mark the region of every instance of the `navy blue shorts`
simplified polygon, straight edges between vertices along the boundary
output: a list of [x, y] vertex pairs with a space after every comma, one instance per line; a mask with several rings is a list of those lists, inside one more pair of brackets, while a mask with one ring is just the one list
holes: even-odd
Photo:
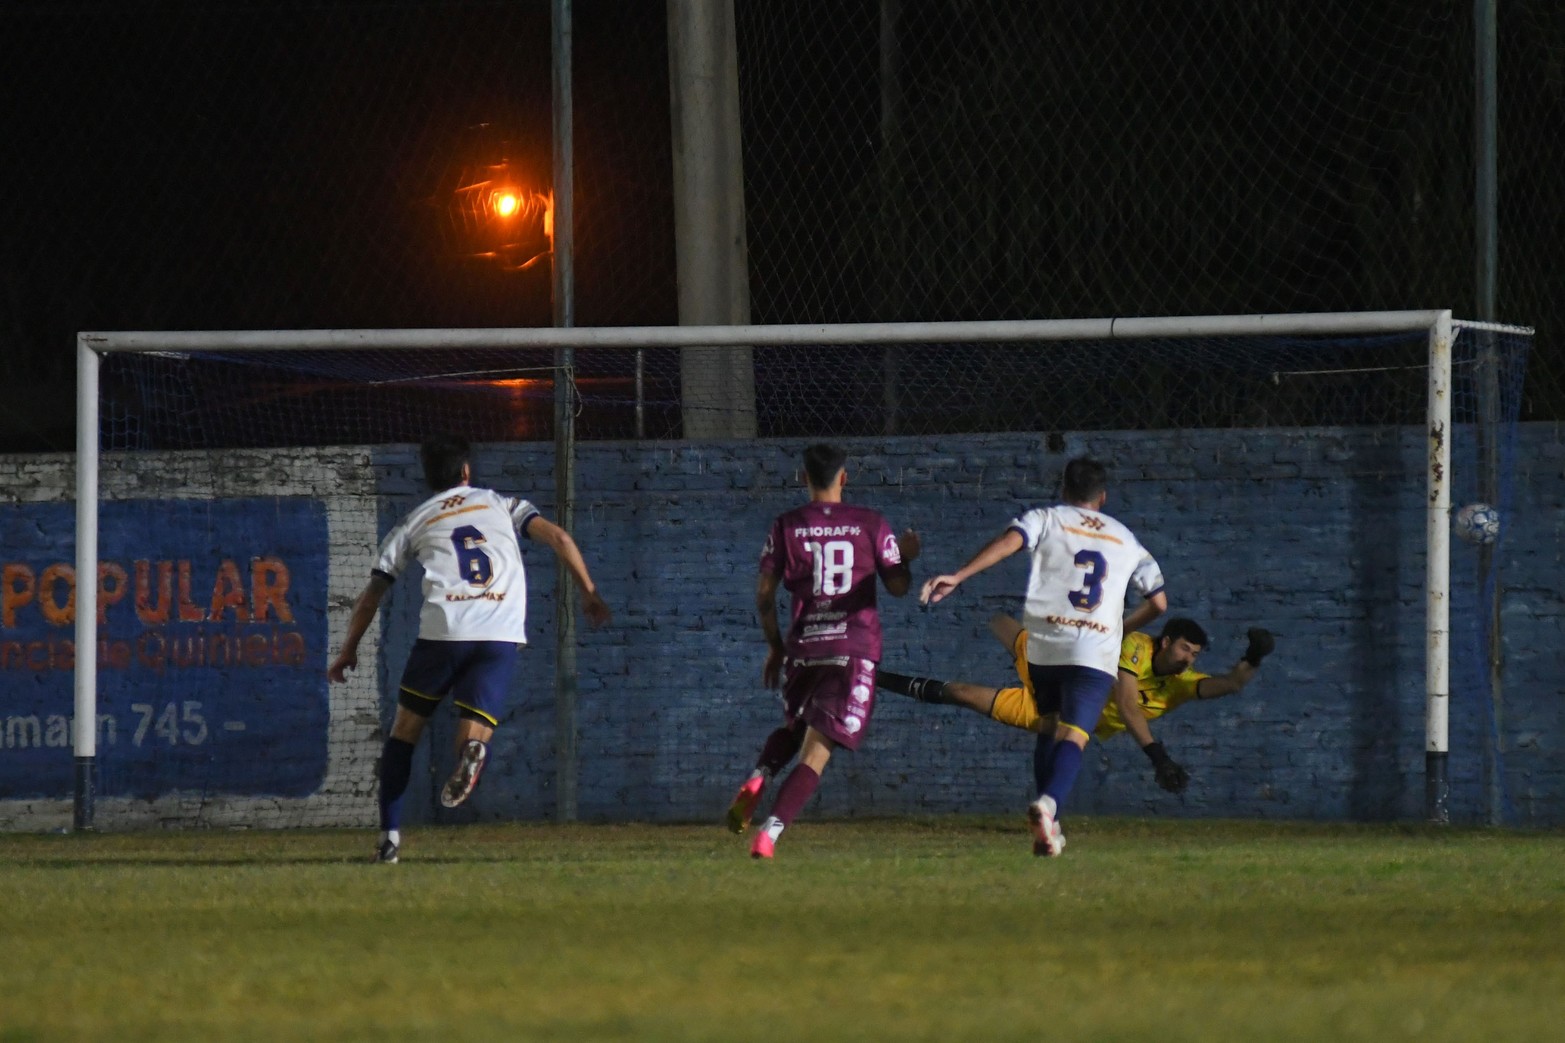
[[1041, 665], [1028, 662], [1028, 673], [1039, 715], [1058, 714], [1059, 722], [1079, 730], [1090, 737], [1110, 696], [1115, 679], [1113, 675], [1088, 667], [1077, 665]]
[[400, 682], [399, 705], [422, 717], [429, 717], [448, 694], [458, 710], [494, 726], [499, 723], [514, 674], [519, 647], [516, 643], [500, 641], [449, 641], [418, 639], [410, 653]]

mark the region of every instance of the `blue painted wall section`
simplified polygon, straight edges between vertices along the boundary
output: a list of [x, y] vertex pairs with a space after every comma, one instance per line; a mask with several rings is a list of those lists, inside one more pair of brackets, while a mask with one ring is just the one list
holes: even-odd
[[[1420, 431], [1263, 431], [1070, 435], [1053, 451], [1041, 435], [852, 440], [848, 496], [922, 532], [926, 549], [914, 577], [957, 567], [1025, 507], [1050, 501], [1065, 459], [1087, 451], [1112, 464], [1109, 510], [1138, 533], [1163, 564], [1173, 613], [1197, 618], [1214, 640], [1201, 665], [1219, 673], [1238, 659], [1248, 626], [1265, 625], [1279, 634], [1278, 650], [1244, 694], [1181, 709], [1153, 726], [1193, 778], [1181, 798], [1155, 788], [1146, 760], [1127, 737], [1092, 745], [1070, 812], [1366, 820], [1417, 819], [1424, 815], [1424, 445]], [[802, 499], [798, 461], [803, 439], [732, 444], [581, 444], [576, 536], [617, 619], [601, 632], [582, 627], [580, 659], [580, 810], [586, 819], [716, 820], [780, 713], [776, 698], [758, 685], [764, 650], [752, 609], [756, 560], [770, 519]], [[1498, 724], [1506, 817], [1522, 826], [1565, 823], [1565, 695], [1560, 557], [1565, 544], [1565, 445], [1556, 425], [1529, 425], [1522, 430], [1515, 501], [1498, 558], [1504, 577], [1505, 696], [1497, 720], [1484, 697], [1460, 686], [1480, 668], [1456, 662], [1451, 710], [1453, 813], [1459, 821], [1482, 821], [1486, 806], [1482, 736]], [[860, 815], [1016, 811], [1028, 797], [1030, 737], [956, 708], [930, 707], [882, 692], [865, 748], [835, 757], [811, 815]], [[554, 813], [553, 555], [529, 549], [530, 630], [517, 690], [479, 793], [457, 819], [550, 817]], [[1017, 555], [926, 613], [911, 599], [882, 598], [888, 668], [997, 685], [1009, 683], [1009, 660], [985, 628], [992, 612], [1018, 613], [1027, 565]], [[551, 445], [484, 446], [476, 462], [479, 482], [528, 497], [554, 517]], [[383, 673], [388, 721], [395, 682], [416, 628], [416, 583], [400, 583], [387, 608]], [[383, 531], [424, 495], [413, 449], [378, 453]], [[450, 724], [441, 714], [434, 729], [433, 763], [421, 752], [415, 818], [437, 818], [432, 795], [450, 765]], [[1475, 553], [1459, 544], [1454, 559], [1454, 631], [1458, 643], [1476, 600]]]
[[[249, 796], [304, 796], [316, 791], [326, 771], [328, 704], [324, 679], [327, 539], [326, 514], [317, 500], [121, 501], [103, 503], [100, 516], [98, 788], [101, 796], [152, 798], [176, 791]], [[0, 795], [7, 797], [67, 797], [73, 789], [70, 722], [73, 711], [75, 580], [73, 503], [34, 503], [0, 506], [0, 542], [4, 571], [0, 597]]]

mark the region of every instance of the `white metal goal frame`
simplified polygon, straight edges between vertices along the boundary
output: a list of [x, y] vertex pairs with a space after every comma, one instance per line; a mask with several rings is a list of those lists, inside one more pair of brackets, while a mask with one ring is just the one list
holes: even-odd
[[[1455, 326], [1528, 333], [1520, 327], [1455, 322], [1449, 309], [1373, 312], [952, 322], [581, 328], [441, 329], [125, 332], [85, 332], [78, 334], [76, 576], [95, 576], [98, 568], [99, 470], [99, 368], [102, 355], [121, 352], [278, 352], [332, 349], [392, 350], [486, 348], [620, 348], [894, 344], [944, 342], [997, 343], [1233, 336], [1319, 336], [1426, 332], [1428, 341], [1426, 556], [1425, 764], [1427, 818], [1437, 822], [1449, 821], [1450, 560], [1452, 347]], [[90, 654], [76, 658], [72, 739], [75, 761], [74, 828], [93, 828], [98, 677]], [[75, 631], [76, 649], [97, 648], [97, 584], [77, 583]], [[557, 770], [575, 776], [575, 763], [561, 763]]]

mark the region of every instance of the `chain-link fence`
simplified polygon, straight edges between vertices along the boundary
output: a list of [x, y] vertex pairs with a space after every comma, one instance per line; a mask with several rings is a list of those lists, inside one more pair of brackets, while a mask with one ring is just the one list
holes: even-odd
[[[1473, 18], [1470, 6], [1415, 1], [1174, 5], [955, 0], [744, 0], [736, 5], [753, 316], [758, 323], [1441, 308], [1480, 318], [1475, 299]], [[0, 214], [11, 234], [0, 262], [0, 449], [70, 449], [74, 334], [81, 329], [542, 326], [550, 321], [548, 262], [539, 258], [550, 139], [550, 4], [484, 2], [65, 3], [0, 10], [0, 58], [24, 89], [0, 114], [7, 151]], [[579, 325], [655, 325], [676, 320], [665, 5], [575, 0], [576, 315]], [[1559, 126], [1565, 125], [1565, 10], [1543, 0], [1499, 4], [1499, 318], [1538, 327], [1526, 416], [1565, 416], [1558, 346], [1565, 320], [1549, 282], [1565, 258]], [[907, 431], [907, 411], [950, 385], [942, 362], [879, 350], [821, 357], [833, 380], [861, 377], [860, 397], [887, 400], [888, 431]], [[671, 395], [650, 355], [645, 402]]]
[[[1446, 307], [1476, 319], [1474, 15], [1472, 5], [1393, 0], [1383, 2], [1148, 4], [1116, 0], [1087, 4], [937, 0], [882, 0], [855, 4], [763, 0], [738, 4], [754, 320], [780, 322], [1248, 313]], [[1499, 317], [1540, 330], [1528, 415], [1555, 418], [1565, 413], [1558, 345], [1565, 332], [1565, 307], [1549, 285], [1565, 259], [1559, 126], [1565, 126], [1565, 8], [1546, 0], [1515, 0], [1498, 6]]]

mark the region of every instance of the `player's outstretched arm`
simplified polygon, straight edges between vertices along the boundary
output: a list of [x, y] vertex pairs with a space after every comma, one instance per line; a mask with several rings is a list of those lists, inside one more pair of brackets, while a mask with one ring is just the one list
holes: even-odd
[[346, 671], [357, 667], [357, 647], [373, 620], [384, 595], [390, 588], [391, 582], [379, 574], [372, 576], [355, 604], [341, 650], [328, 668], [329, 681], [346, 684]]
[[770, 572], [761, 572], [758, 577], [756, 596], [756, 610], [763, 634], [768, 644], [768, 655], [763, 667], [763, 683], [765, 687], [774, 689], [779, 686], [784, 655], [784, 646], [777, 618], [777, 594], [780, 584], [780, 577]]
[[527, 535], [532, 539], [549, 546], [566, 565], [582, 593], [582, 606], [584, 615], [593, 626], [601, 626], [611, 619], [612, 613], [597, 591], [586, 564], [574, 539], [561, 527], [537, 515], [532, 518], [527, 527]]
[[1023, 547], [1025, 542], [1021, 533], [1013, 528], [1007, 530], [984, 546], [968, 563], [955, 573], [938, 575], [925, 582], [921, 590], [920, 601], [924, 604], [937, 603], [955, 591], [957, 587], [971, 577], [1015, 553]]
[[1163, 743], [1154, 739], [1140, 705], [1136, 677], [1127, 671], [1120, 671], [1115, 684], [1114, 697], [1121, 720], [1152, 764], [1157, 785], [1169, 792], [1180, 793], [1188, 787], [1189, 775], [1168, 753]]
[[1112, 697], [1127, 731], [1132, 737], [1139, 747], [1144, 748], [1154, 740], [1145, 716], [1141, 708], [1136, 676], [1125, 670], [1121, 670], [1116, 677]]
[[1160, 590], [1143, 600], [1123, 621], [1123, 630], [1127, 633], [1138, 630], [1167, 611], [1167, 600], [1166, 593]]
[[1275, 649], [1275, 640], [1272, 634], [1264, 628], [1253, 628], [1248, 631], [1249, 644], [1243, 656], [1228, 673], [1205, 678], [1198, 682], [1197, 695], [1203, 699], [1215, 698], [1238, 693], [1253, 679], [1262, 660]]

